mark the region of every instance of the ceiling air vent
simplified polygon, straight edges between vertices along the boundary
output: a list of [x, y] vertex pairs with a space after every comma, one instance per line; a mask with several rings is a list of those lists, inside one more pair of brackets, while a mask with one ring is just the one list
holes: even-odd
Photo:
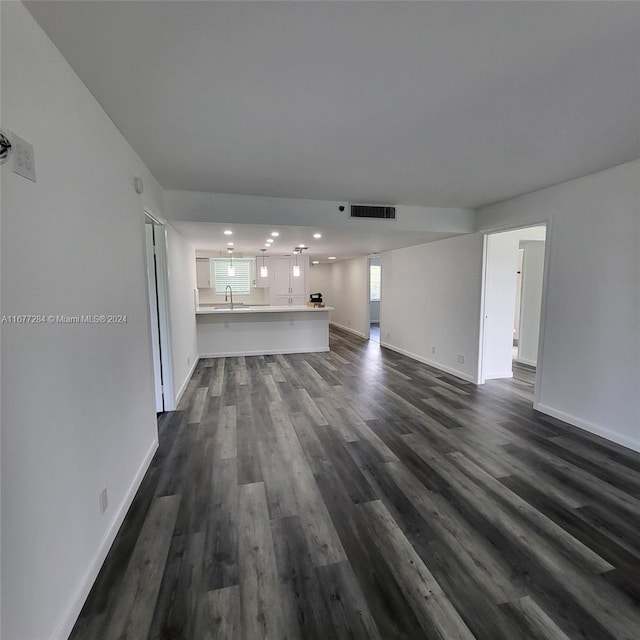
[[350, 210], [350, 217], [353, 218], [380, 219], [396, 219], [396, 212], [395, 207], [389, 206], [361, 205], [351, 205]]

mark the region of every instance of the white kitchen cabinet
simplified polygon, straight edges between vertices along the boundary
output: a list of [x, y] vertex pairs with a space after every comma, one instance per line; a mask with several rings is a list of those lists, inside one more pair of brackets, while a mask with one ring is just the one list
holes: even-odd
[[305, 305], [308, 295], [307, 273], [308, 261], [308, 256], [297, 256], [297, 263], [300, 268], [300, 276], [297, 277], [293, 275], [293, 267], [296, 263], [296, 256], [278, 256], [272, 258], [271, 262], [273, 274], [273, 281], [270, 291], [270, 299], [272, 305]]
[[291, 304], [290, 299], [291, 301], [291, 297], [288, 293], [287, 295], [272, 296], [271, 301], [271, 306], [286, 306]]
[[209, 258], [196, 258], [196, 269], [197, 287], [198, 289], [207, 288], [211, 288], [211, 267]]

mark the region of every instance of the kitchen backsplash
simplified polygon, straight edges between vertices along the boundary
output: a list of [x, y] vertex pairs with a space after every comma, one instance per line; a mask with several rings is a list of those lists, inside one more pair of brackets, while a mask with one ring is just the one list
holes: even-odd
[[[262, 304], [269, 305], [269, 289], [259, 288], [252, 288], [251, 293], [247, 295], [234, 294], [234, 302], [241, 302], [247, 304]], [[199, 290], [199, 301], [202, 306], [202, 304], [223, 303], [224, 301], [224, 294], [216, 294], [214, 289], [201, 288]]]

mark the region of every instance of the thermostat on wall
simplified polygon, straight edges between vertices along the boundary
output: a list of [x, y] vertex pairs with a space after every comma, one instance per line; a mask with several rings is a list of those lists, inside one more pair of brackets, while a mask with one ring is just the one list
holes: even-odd
[[20, 137], [13, 133], [9, 133], [12, 145], [11, 153], [12, 159], [12, 171], [17, 174], [22, 176], [36, 183], [35, 164], [33, 146]]

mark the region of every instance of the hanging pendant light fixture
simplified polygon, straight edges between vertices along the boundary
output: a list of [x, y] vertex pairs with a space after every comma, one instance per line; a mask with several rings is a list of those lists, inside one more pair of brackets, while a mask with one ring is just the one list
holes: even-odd
[[297, 249], [294, 249], [295, 259], [295, 264], [293, 267], [293, 276], [295, 277], [299, 277], [300, 275], [300, 267], [297, 262], [298, 254], [301, 252]]
[[229, 249], [228, 249], [230, 261], [227, 271], [229, 277], [234, 277], [235, 275], [235, 268], [233, 265], [232, 254], [233, 256], [233, 249], [231, 248]]
[[295, 264], [293, 267], [293, 277], [300, 277], [301, 273], [301, 269], [298, 263], [297, 259], [299, 254], [302, 254], [303, 250], [309, 248], [304, 245], [299, 245], [292, 250], [295, 255]]
[[268, 268], [266, 264], [265, 263], [265, 255], [266, 249], [265, 248], [261, 249], [260, 249], [263, 255], [262, 258], [262, 264], [260, 267], [260, 277], [263, 278], [267, 278], [268, 276]]

